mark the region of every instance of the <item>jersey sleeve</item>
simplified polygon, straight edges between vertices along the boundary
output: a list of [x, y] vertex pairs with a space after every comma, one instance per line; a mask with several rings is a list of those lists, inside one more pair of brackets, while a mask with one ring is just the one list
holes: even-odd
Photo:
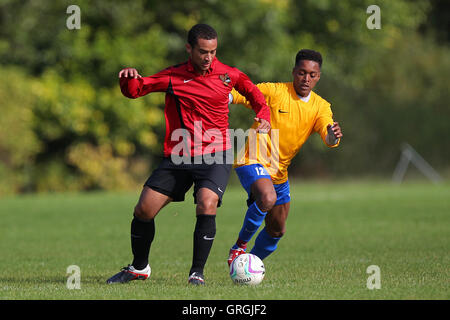
[[234, 86], [235, 90], [232, 91], [233, 97], [233, 104], [234, 102], [234, 93], [239, 93], [242, 97], [239, 101], [244, 101], [242, 98], [246, 101], [243, 103], [239, 102], [239, 104], [249, 105], [255, 112], [257, 117], [266, 120], [270, 122], [270, 110], [267, 104], [263, 94], [257, 86], [249, 79], [247, 75], [239, 71], [238, 79]]
[[[274, 92], [273, 84], [271, 83], [261, 83], [256, 85], [263, 95], [267, 104], [269, 105], [269, 101]], [[231, 92], [233, 99], [232, 103], [235, 104], [241, 104], [250, 109], [252, 108], [250, 101], [249, 101], [244, 97], [246, 96], [241, 95], [237, 90], [233, 89]]]
[[336, 147], [340, 144], [340, 139], [338, 139], [337, 143], [333, 145], [329, 145], [326, 141], [326, 137], [328, 133], [327, 128], [328, 124], [332, 125], [334, 121], [333, 118], [332, 109], [331, 111], [331, 106], [328, 102], [324, 102], [319, 109], [318, 115], [314, 126], [314, 131], [318, 133], [321, 137], [325, 144], [330, 147]]
[[171, 68], [167, 68], [151, 76], [139, 78], [138, 79], [121, 77], [119, 81], [121, 91], [124, 96], [134, 99], [145, 95], [152, 92], [165, 92], [168, 87], [170, 82]]

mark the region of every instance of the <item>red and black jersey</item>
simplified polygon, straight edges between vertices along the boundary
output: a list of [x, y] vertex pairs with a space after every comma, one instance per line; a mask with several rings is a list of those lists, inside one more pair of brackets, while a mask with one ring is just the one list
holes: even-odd
[[[187, 138], [175, 130], [184, 129], [189, 133], [188, 150], [192, 156], [227, 150], [231, 147], [227, 133], [228, 126], [229, 94], [233, 87], [250, 102], [257, 117], [270, 121], [270, 112], [263, 95], [245, 74], [236, 68], [225, 65], [215, 58], [206, 74], [202, 75], [195, 72], [190, 60], [184, 63], [167, 68], [154, 75], [137, 79], [120, 78], [120, 87], [123, 94], [130, 98], [137, 98], [152, 92], [166, 92], [165, 111], [166, 132], [164, 144], [164, 156], [169, 157], [172, 153], [183, 154], [182, 150], [174, 147], [180, 144], [180, 140]], [[211, 150], [211, 143], [215, 141], [215, 146]], [[219, 135], [224, 139], [221, 141]]]

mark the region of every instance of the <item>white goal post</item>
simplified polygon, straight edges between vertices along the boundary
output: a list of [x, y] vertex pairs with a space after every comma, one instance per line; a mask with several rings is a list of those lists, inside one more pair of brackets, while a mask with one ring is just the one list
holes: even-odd
[[410, 162], [416, 166], [422, 173], [434, 183], [439, 183], [443, 180], [441, 176], [431, 166], [428, 162], [424, 160], [422, 156], [416, 152], [412, 146], [407, 143], [403, 143], [401, 147], [402, 150], [400, 159], [394, 171], [392, 178], [393, 182], [400, 184], [403, 180], [407, 169]]

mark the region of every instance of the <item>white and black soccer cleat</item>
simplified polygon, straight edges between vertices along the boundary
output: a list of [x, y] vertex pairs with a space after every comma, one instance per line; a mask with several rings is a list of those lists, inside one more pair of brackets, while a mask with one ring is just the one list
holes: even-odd
[[205, 283], [204, 279], [204, 275], [202, 273], [198, 272], [194, 272], [189, 276], [188, 281], [188, 283], [194, 285], [204, 285]]
[[127, 267], [122, 268], [122, 270], [107, 280], [107, 284], [120, 283], [125, 283], [134, 280], [145, 280], [149, 278], [151, 273], [151, 269], [149, 265], [147, 265], [145, 269], [139, 270], [135, 269], [132, 265], [128, 265]]

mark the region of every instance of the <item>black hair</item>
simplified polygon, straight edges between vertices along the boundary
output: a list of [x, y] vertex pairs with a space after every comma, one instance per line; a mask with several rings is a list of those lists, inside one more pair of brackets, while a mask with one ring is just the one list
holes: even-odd
[[217, 33], [214, 28], [206, 24], [197, 24], [192, 27], [188, 33], [188, 42], [191, 46], [192, 48], [196, 45], [199, 38], [209, 40], [213, 39], [217, 39]]
[[309, 49], [301, 49], [297, 54], [295, 60], [295, 66], [299, 66], [298, 65], [301, 60], [307, 60], [314, 61], [318, 63], [320, 68], [322, 65], [322, 56], [319, 52]]

